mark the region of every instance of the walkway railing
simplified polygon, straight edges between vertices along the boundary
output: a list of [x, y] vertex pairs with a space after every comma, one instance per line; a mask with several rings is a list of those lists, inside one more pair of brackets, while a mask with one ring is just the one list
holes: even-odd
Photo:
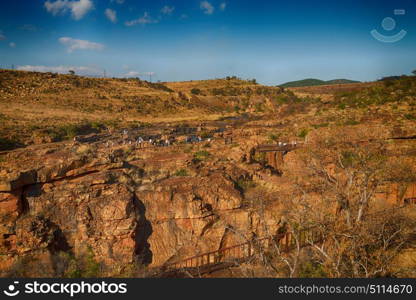
[[[248, 259], [257, 253], [261, 253], [273, 247], [277, 246], [279, 249], [281, 254], [288, 253], [297, 248], [303, 248], [314, 244], [323, 242], [324, 238], [318, 226], [311, 227], [301, 230], [294, 237], [293, 232], [282, 233], [274, 236], [260, 238], [217, 250], [200, 254], [175, 262], [165, 264], [162, 268], [166, 270], [171, 270], [187, 268], [199, 268], [234, 261]], [[385, 214], [400, 210], [408, 206], [406, 205], [380, 211], [366, 215], [368, 217], [374, 218], [381, 217]]]
[[177, 262], [165, 264], [163, 268], [170, 269], [195, 268], [227, 262], [240, 259], [247, 259], [258, 253], [265, 251], [274, 245], [278, 246], [282, 253], [288, 253], [299, 245], [300, 248], [310, 245], [311, 242], [316, 243], [322, 240], [321, 235], [317, 227], [316, 227], [300, 231], [295, 239], [292, 232], [283, 233], [274, 236], [261, 238], [213, 251], [200, 254]]

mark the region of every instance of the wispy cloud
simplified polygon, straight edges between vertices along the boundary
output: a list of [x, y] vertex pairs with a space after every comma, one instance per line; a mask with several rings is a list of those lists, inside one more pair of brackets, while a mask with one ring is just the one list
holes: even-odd
[[133, 26], [137, 24], [145, 25], [146, 24], [154, 24], [159, 22], [159, 20], [155, 19], [153, 19], [146, 11], [143, 16], [137, 19], [129, 21], [126, 21], [125, 24], [127, 26]]
[[111, 2], [116, 2], [118, 4], [122, 4], [126, 1], [124, 0], [111, 0]]
[[62, 37], [58, 39], [60, 43], [67, 47], [67, 51], [70, 53], [76, 50], [100, 50], [104, 49], [104, 45], [99, 43], [92, 42], [87, 40], [83, 40], [75, 39], [68, 37]]
[[0, 29], [0, 41], [3, 40], [7, 39], [6, 38], [6, 37], [2, 32]]
[[122, 76], [125, 77], [131, 77], [148, 76], [153, 76], [157, 73], [153, 72], [140, 72], [132, 70], [129, 71]]
[[92, 0], [80, 0], [76, 1], [76, 0], [72, 1], [66, 0], [57, 0], [53, 2], [48, 0], [44, 3], [46, 10], [55, 16], [61, 14], [63, 14], [70, 11], [72, 16], [75, 20], [79, 20], [83, 18], [88, 12], [94, 8]]
[[14, 48], [16, 47], [16, 44], [14, 42], [10, 42], [9, 45], [9, 47]]
[[72, 70], [79, 74], [92, 75], [100, 75], [102, 74], [102, 70], [98, 68], [94, 67], [84, 66], [55, 66], [33, 65], [23, 65], [21, 66], [17, 66], [18, 71], [19, 70], [26, 71], [45, 72], [64, 73], [68, 73], [70, 69], [71, 70]]
[[105, 11], [105, 15], [112, 23], [116, 23], [117, 21], [117, 15], [116, 11], [108, 8]]
[[176, 7], [165, 5], [161, 10], [162, 14], [169, 15], [171, 15], [173, 12], [175, 8]]
[[139, 72], [135, 71], [131, 71], [127, 72], [125, 75], [124, 73], [124, 77], [137, 77], [141, 74]]
[[226, 7], [227, 7], [227, 3], [225, 2], [224, 2], [220, 4], [219, 8], [221, 11], [225, 11]]
[[204, 11], [205, 14], [209, 15], [213, 14], [214, 10], [214, 8], [212, 4], [210, 2], [206, 1], [202, 1], [201, 3], [200, 1], [200, 9]]

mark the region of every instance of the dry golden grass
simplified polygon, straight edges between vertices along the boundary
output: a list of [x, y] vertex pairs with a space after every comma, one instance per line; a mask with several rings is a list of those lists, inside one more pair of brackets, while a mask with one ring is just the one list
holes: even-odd
[[[166, 122], [180, 122], [192, 120], [214, 120], [220, 117], [234, 114], [238, 106], [239, 112], [255, 111], [254, 103], [263, 109], [268, 105], [270, 109], [274, 108], [267, 104], [269, 93], [281, 93], [279, 88], [263, 87], [264, 90], [256, 91], [260, 86], [248, 81], [235, 79], [231, 80], [222, 79], [184, 82], [152, 83], [136, 79], [98, 78], [90, 78], [71, 75], [5, 70], [0, 70], [0, 135], [1, 141], [0, 149], [12, 148], [16, 146], [33, 143], [45, 142], [62, 138], [68, 138], [65, 133], [68, 129], [62, 127], [91, 124], [95, 127], [120, 127], [131, 126], [139, 122], [153, 123]], [[218, 89], [223, 95], [213, 95], [213, 89]], [[201, 94], [196, 94], [191, 90], [196, 88], [202, 90]], [[241, 97], [247, 91], [254, 95]], [[261, 95], [265, 90], [267, 95]]]

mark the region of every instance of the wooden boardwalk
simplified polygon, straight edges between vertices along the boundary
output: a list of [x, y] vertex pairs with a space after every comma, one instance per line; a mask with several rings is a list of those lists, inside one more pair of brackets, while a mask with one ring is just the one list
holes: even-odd
[[308, 246], [312, 243], [316, 243], [322, 240], [322, 237], [318, 228], [316, 227], [303, 230], [298, 234], [297, 241], [293, 236], [292, 232], [283, 233], [275, 236], [261, 238], [217, 250], [196, 255], [176, 262], [166, 264], [161, 268], [165, 271], [169, 271], [183, 269], [203, 268], [208, 269], [207, 266], [214, 266], [220, 264], [232, 263], [236, 261], [240, 262], [248, 259], [252, 257], [257, 253], [260, 253], [274, 247], [279, 247], [281, 253], [287, 253], [299, 246], [301, 248]]
[[[289, 253], [297, 248], [301, 249], [315, 244], [324, 242], [324, 238], [318, 226], [304, 229], [298, 232], [295, 238], [292, 232], [283, 233], [273, 236], [260, 238], [217, 250], [204, 253], [163, 265], [154, 276], [173, 277], [182, 270], [186, 270], [189, 274], [204, 274], [238, 265], [240, 263], [247, 261], [256, 254], [267, 252], [269, 250], [279, 249], [281, 255]], [[366, 215], [371, 218], [378, 218], [382, 217], [387, 213], [401, 210], [410, 206], [404, 205]]]

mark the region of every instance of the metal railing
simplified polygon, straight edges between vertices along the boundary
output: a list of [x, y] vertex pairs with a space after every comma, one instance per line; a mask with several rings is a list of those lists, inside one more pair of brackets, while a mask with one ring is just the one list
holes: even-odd
[[[319, 226], [314, 226], [309, 228], [303, 229], [297, 232], [295, 237], [293, 232], [289, 232], [278, 234], [274, 236], [260, 238], [235, 245], [196, 255], [176, 262], [164, 264], [161, 269], [167, 270], [171, 270], [187, 268], [197, 268], [245, 259], [249, 259], [254, 255], [268, 250], [273, 246], [277, 246], [281, 254], [288, 253], [297, 248], [303, 248], [318, 243], [325, 242]], [[383, 217], [386, 213], [390, 213], [401, 210], [404, 208], [409, 207], [408, 204], [388, 209], [364, 215], [368, 217], [372, 218]]]
[[299, 247], [304, 247], [322, 240], [321, 235], [317, 227], [305, 229], [300, 231], [296, 237], [294, 237], [292, 232], [283, 233], [273, 236], [260, 238], [217, 250], [196, 255], [176, 262], [165, 264], [162, 268], [170, 269], [195, 268], [243, 259], [247, 259], [260, 252], [268, 250], [273, 244], [279, 247], [282, 253], [288, 253], [299, 245]]

